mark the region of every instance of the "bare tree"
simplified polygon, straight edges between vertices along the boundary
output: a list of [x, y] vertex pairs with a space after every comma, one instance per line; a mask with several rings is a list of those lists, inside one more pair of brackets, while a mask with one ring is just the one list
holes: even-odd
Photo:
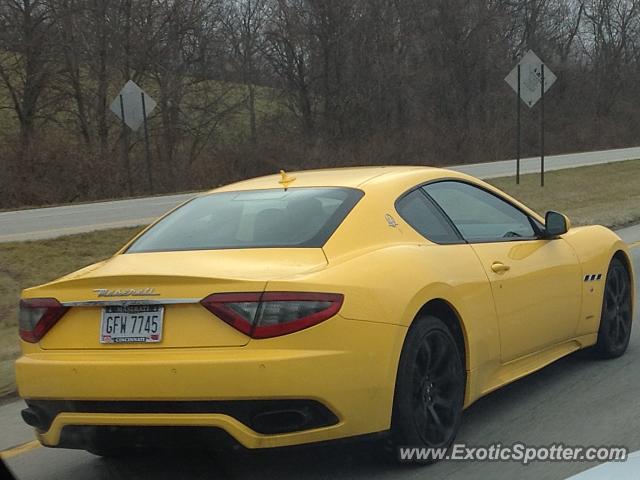
[[[639, 100], [634, 81], [640, 71], [640, 0], [334, 0], [4, 0], [0, 2], [0, 87], [5, 105], [0, 106], [0, 121], [11, 126], [2, 135], [21, 149], [0, 156], [3, 165], [21, 165], [17, 176], [2, 175], [2, 191], [24, 191], [29, 175], [48, 180], [74, 162], [77, 181], [64, 183], [46, 194], [33, 191], [26, 199], [71, 199], [120, 194], [124, 174], [98, 188], [91, 182], [98, 163], [135, 176], [143, 167], [142, 137], [120, 129], [107, 106], [125, 81], [133, 78], [159, 102], [149, 124], [154, 153], [153, 171], [160, 191], [204, 186], [211, 177], [217, 183], [270, 169], [273, 162], [299, 166], [371, 163], [445, 163], [509, 158], [512, 153], [513, 95], [502, 79], [526, 49], [534, 49], [558, 76], [548, 104], [547, 138], [551, 151], [580, 150], [633, 143], [640, 133], [635, 117]], [[523, 154], [538, 148], [537, 126], [532, 124], [523, 137]], [[23, 201], [6, 194], [0, 202]], [[537, 116], [523, 115], [525, 124]]]
[[639, 32], [639, 11], [640, 3], [636, 0], [594, 0], [583, 3], [586, 18], [585, 33], [583, 44], [587, 55], [590, 59], [595, 76], [596, 113], [597, 119], [608, 115], [623, 87], [626, 67], [634, 60], [636, 43]]
[[276, 74], [281, 80], [281, 85], [287, 97], [287, 103], [292, 112], [298, 119], [303, 133], [306, 138], [311, 138], [314, 133], [316, 121], [315, 79], [312, 73], [312, 52], [314, 40], [313, 36], [309, 31], [310, 13], [304, 0], [276, 0], [266, 33], [268, 44], [265, 54]]
[[224, 32], [231, 50], [230, 60], [235, 71], [239, 72], [247, 97], [246, 104], [249, 117], [250, 137], [251, 142], [255, 145], [257, 138], [256, 113], [256, 71], [257, 65], [260, 60], [259, 55], [264, 49], [264, 30], [269, 12], [269, 6], [267, 0], [239, 0], [227, 4], [225, 14], [222, 18]]
[[0, 8], [0, 79], [10, 94], [12, 105], [19, 122], [21, 144], [27, 148], [31, 143], [43, 93], [51, 73], [51, 25], [48, 7], [44, 0], [7, 0]]

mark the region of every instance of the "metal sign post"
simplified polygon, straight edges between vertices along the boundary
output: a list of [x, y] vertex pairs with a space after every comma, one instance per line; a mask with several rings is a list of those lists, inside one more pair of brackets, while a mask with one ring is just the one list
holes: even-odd
[[149, 187], [151, 192], [153, 192], [153, 185], [150, 158], [149, 138], [148, 133], [147, 117], [146, 108], [145, 95], [144, 91], [140, 91], [142, 107], [143, 117], [144, 130], [145, 146], [145, 153], [147, 170], [147, 174]]
[[132, 190], [130, 168], [128, 151], [129, 147], [128, 130], [126, 125], [124, 105], [123, 96], [119, 95], [120, 110], [121, 112], [122, 128], [123, 142], [122, 143], [123, 157], [125, 164], [127, 183], [127, 187], [128, 195], [131, 196], [132, 194]]
[[544, 97], [546, 92], [556, 80], [556, 76], [550, 71], [533, 51], [529, 50], [507, 76], [505, 80], [516, 93], [517, 105], [516, 172], [516, 183], [520, 184], [521, 127], [520, 99], [531, 109], [541, 99], [540, 155], [541, 163], [541, 186], [544, 186]]
[[[149, 189], [153, 193], [154, 188], [152, 178], [151, 160], [149, 139], [148, 124], [147, 118], [156, 107], [157, 103], [148, 95], [133, 81], [129, 80], [115, 99], [110, 106], [111, 111], [120, 119], [123, 125], [134, 131], [138, 131], [144, 125], [145, 158], [145, 164]], [[129, 160], [128, 147], [129, 141], [127, 130], [123, 152], [123, 157], [127, 166], [127, 170], [129, 170]], [[132, 186], [129, 181], [129, 189], [131, 194]]]
[[544, 62], [541, 66], [541, 80], [540, 84], [541, 94], [541, 117], [540, 138], [541, 172], [540, 180], [541, 184], [541, 187], [544, 187], [544, 143], [545, 139], [544, 132], [545, 125], [544, 120], [544, 109], [545, 77], [545, 67]]
[[516, 150], [517, 154], [516, 159], [516, 184], [520, 184], [520, 160], [521, 128], [521, 108], [520, 104], [521, 92], [521, 66], [519, 63], [517, 66], [517, 95], [516, 99], [517, 107], [517, 146]]

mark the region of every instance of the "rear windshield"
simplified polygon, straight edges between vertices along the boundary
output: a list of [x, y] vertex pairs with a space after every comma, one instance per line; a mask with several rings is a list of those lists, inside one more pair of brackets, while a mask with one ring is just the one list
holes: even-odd
[[363, 191], [347, 188], [289, 188], [288, 190], [278, 189], [215, 193], [196, 198], [170, 214], [148, 230], [129, 247], [127, 253], [162, 251], [284, 247], [322, 247], [362, 196]]

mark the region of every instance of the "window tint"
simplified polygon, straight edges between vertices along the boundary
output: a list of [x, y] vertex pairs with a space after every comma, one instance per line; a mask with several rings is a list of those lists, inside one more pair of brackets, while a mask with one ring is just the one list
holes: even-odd
[[531, 238], [536, 236], [528, 216], [507, 202], [477, 187], [462, 182], [444, 181], [427, 185], [423, 188], [441, 207], [467, 241], [491, 241], [515, 238]]
[[398, 212], [402, 217], [406, 221], [417, 231], [431, 241], [438, 243], [459, 243], [461, 240], [451, 225], [432, 202], [418, 189], [402, 197], [397, 203], [396, 207]]
[[126, 252], [130, 253], [158, 251], [275, 247], [321, 247], [344, 219], [363, 194], [360, 190], [341, 188], [291, 188], [286, 191], [282, 189], [216, 193], [197, 198], [170, 214], [136, 240]]

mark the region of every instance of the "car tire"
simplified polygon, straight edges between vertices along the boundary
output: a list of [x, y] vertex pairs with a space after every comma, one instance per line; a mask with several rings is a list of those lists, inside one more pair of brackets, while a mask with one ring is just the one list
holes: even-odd
[[602, 310], [597, 342], [593, 351], [601, 358], [616, 358], [624, 354], [629, 344], [632, 322], [632, 301], [631, 282], [628, 270], [620, 259], [614, 257], [609, 266], [605, 280]]
[[[411, 447], [448, 449], [455, 439], [461, 420], [463, 407], [465, 386], [465, 372], [461, 353], [451, 332], [442, 320], [433, 316], [424, 316], [416, 319], [408, 332], [400, 358], [396, 382], [390, 440], [388, 444], [388, 454], [394, 455], [397, 461], [407, 461], [399, 456], [399, 447]], [[438, 460], [427, 458], [419, 461], [425, 464], [433, 463]]]

